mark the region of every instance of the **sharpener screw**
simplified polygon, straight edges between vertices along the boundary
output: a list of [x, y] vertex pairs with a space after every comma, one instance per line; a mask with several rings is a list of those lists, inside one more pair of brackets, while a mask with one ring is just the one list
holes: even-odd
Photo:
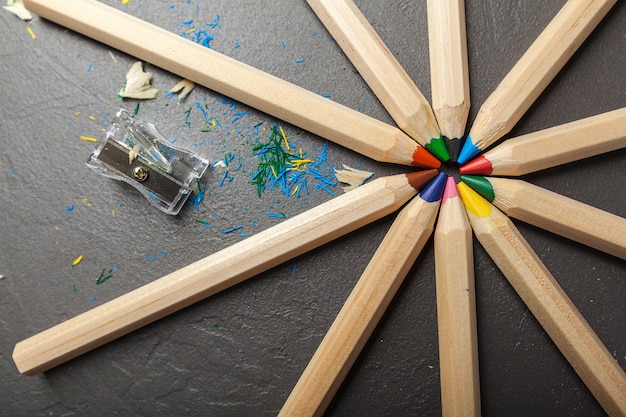
[[148, 169], [142, 166], [137, 166], [139, 167], [134, 168], [132, 174], [133, 172], [133, 176], [137, 181], [141, 182], [145, 181], [148, 177], [149, 173]]

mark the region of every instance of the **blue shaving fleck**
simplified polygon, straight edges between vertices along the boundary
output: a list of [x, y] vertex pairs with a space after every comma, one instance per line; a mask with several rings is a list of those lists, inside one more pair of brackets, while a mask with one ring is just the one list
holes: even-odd
[[240, 229], [243, 228], [243, 225], [238, 225], [240, 226], [237, 226], [227, 229], [221, 231], [222, 234], [227, 234]]

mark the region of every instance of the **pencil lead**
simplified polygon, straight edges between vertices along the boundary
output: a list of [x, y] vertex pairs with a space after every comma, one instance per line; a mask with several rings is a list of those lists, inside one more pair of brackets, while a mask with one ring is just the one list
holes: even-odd
[[413, 160], [412, 165], [416, 167], [425, 168], [439, 168], [441, 165], [441, 161], [435, 157], [422, 146], [418, 145], [415, 150], [412, 156]]
[[461, 148], [463, 144], [463, 139], [459, 137], [460, 138], [448, 138], [444, 136], [444, 137], [446, 141], [446, 146], [450, 153], [450, 161], [453, 162], [457, 162]]
[[418, 191], [422, 189], [427, 183], [438, 175], [438, 171], [435, 169], [428, 169], [430, 170], [419, 171], [407, 173], [406, 176], [408, 182], [414, 189]]
[[463, 182], [460, 182], [457, 186], [459, 194], [467, 211], [475, 216], [484, 217], [490, 216], [492, 211], [492, 207], [490, 203], [469, 186]]
[[468, 135], [462, 147], [458, 159], [457, 157], [457, 162], [462, 165], [464, 164], [481, 151], [473, 142], [471, 136]]
[[441, 200], [442, 196], [448, 175], [442, 172], [441, 171], [438, 175], [423, 188], [419, 195], [424, 201], [429, 202], [435, 202]]
[[486, 177], [482, 176], [466, 175], [461, 175], [461, 180], [472, 188], [489, 201], [493, 202], [495, 198], [495, 192], [493, 186], [490, 181]]
[[448, 176], [445, 187], [442, 199], [442, 205], [444, 205], [447, 201], [449, 199], [455, 198], [459, 196], [458, 191], [456, 185], [456, 181], [454, 177], [450, 176]]
[[450, 155], [445, 143], [444, 137], [440, 134], [438, 138], [432, 138], [430, 142], [424, 146], [428, 151], [439, 159], [443, 162], [450, 160]]
[[490, 161], [483, 155], [478, 157], [459, 167], [459, 172], [463, 175], [490, 175], [493, 171], [493, 167]]

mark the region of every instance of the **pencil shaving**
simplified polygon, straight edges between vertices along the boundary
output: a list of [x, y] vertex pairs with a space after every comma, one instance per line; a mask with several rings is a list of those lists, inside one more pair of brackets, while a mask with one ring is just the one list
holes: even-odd
[[136, 159], [139, 153], [140, 147], [140, 145], [139, 144], [135, 144], [135, 146], [130, 150], [128, 155], [129, 157], [129, 165]]
[[15, 15], [23, 21], [27, 21], [32, 20], [32, 15], [25, 7], [22, 0], [7, 0], [7, 5], [2, 7]]
[[178, 102], [181, 103], [189, 94], [193, 90], [195, 85], [191, 80], [183, 79], [179, 82], [169, 90], [169, 93], [178, 93]]
[[152, 74], [143, 71], [142, 65], [141, 61], [137, 61], [131, 68], [126, 75], [126, 82], [118, 94], [118, 97], [123, 98], [148, 99], [152, 99], [156, 97], [160, 90], [153, 87], [151, 85]]
[[344, 192], [350, 191], [362, 185], [366, 181], [372, 177], [374, 173], [369, 171], [359, 170], [348, 166], [342, 163], [344, 170], [335, 170], [335, 175], [337, 180], [348, 185], [343, 187], [342, 188]]

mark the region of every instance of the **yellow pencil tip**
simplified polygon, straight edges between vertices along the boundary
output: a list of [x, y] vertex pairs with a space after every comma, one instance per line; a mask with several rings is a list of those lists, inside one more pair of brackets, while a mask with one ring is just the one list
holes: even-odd
[[457, 184], [458, 192], [467, 210], [471, 213], [477, 216], [482, 217], [486, 217], [490, 215], [492, 210], [491, 204], [465, 183], [461, 182]]

